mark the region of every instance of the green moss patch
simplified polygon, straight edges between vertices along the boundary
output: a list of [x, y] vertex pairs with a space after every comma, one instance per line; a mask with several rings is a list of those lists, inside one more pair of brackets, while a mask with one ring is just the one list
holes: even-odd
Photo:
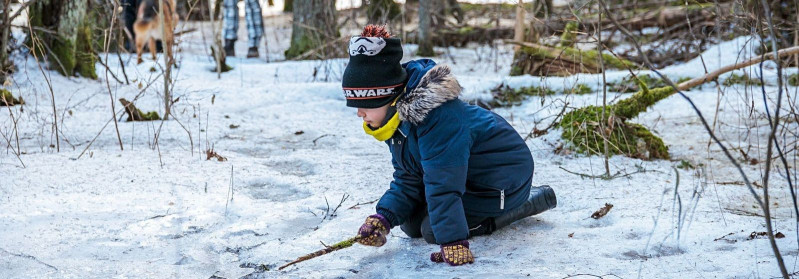
[[575, 21], [571, 21], [567, 23], [561, 36], [559, 45], [562, 47], [573, 47], [576, 41], [576, 33], [578, 26], [577, 22]]
[[[637, 76], [637, 81], [636, 76], [630, 75], [617, 82], [613, 82], [607, 83], [609, 91], [625, 93], [631, 93], [636, 92], [641, 90], [638, 81], [645, 83], [649, 88], [653, 88], [664, 87], [668, 86], [665, 81], [659, 78], [653, 77], [648, 74], [641, 74]], [[682, 77], [672, 81], [678, 84], [689, 80], [692, 78], [686, 77]]]
[[790, 74], [788, 78], [788, 84], [791, 86], [795, 86], [793, 87], [799, 86], [799, 74]]
[[641, 79], [637, 79], [638, 86], [643, 89], [629, 97], [614, 104], [605, 107], [604, 117], [602, 117], [602, 107], [590, 106], [578, 109], [565, 114], [559, 124], [563, 131], [562, 138], [567, 142], [573, 145], [578, 152], [595, 155], [604, 154], [604, 134], [608, 144], [608, 154], [622, 154], [629, 157], [645, 159], [668, 159], [670, 155], [667, 147], [660, 138], [652, 133], [645, 127], [639, 124], [630, 123], [626, 120], [633, 118], [657, 102], [674, 94], [675, 90], [671, 86], [649, 89]]
[[[521, 46], [514, 56], [511, 73], [513, 75], [527, 74], [539, 76], [568, 76], [577, 73], [600, 73], [602, 68], [599, 59], [599, 53], [595, 50], [582, 50], [570, 47], [555, 47], [541, 46], [537, 47], [525, 46]], [[640, 67], [633, 62], [622, 58], [618, 58], [611, 54], [603, 53], [602, 56], [605, 68], [626, 69], [637, 69]]]
[[532, 87], [523, 87], [515, 89], [503, 84], [499, 86], [491, 91], [493, 99], [489, 104], [493, 107], [506, 107], [521, 104], [522, 101], [531, 96], [547, 96], [557, 94], [554, 90], [544, 87], [530, 86]]
[[741, 74], [733, 73], [726, 79], [722, 82], [722, 85], [729, 87], [737, 84], [748, 85], [757, 85], [757, 86], [761, 85], [761, 83], [759, 79], [749, 77], [749, 75], [745, 74]]
[[19, 104], [24, 104], [24, 101], [20, 97], [19, 99], [15, 98], [11, 92], [5, 89], [0, 89], [0, 106], [11, 106]]
[[[589, 106], [566, 113], [559, 124], [563, 131], [562, 139], [572, 144], [576, 151], [584, 154], [595, 155], [604, 154], [604, 148], [603, 129], [608, 142], [608, 152], [611, 156], [620, 154], [630, 157], [644, 159], [669, 159], [668, 148], [659, 137], [650, 132], [646, 127], [633, 123], [628, 123], [621, 118], [613, 117], [613, 106], [607, 106], [605, 112], [605, 118], [601, 119], [603, 107]], [[608, 123], [602, 127], [599, 123]]]
[[566, 88], [563, 90], [563, 94], [574, 94], [581, 95], [588, 94], [594, 92], [594, 90], [589, 86], [585, 84], [580, 83], [570, 88]]
[[[309, 36], [305, 35], [300, 38], [294, 43], [291, 44], [290, 48], [285, 51], [285, 55], [286, 59], [291, 59], [295, 57], [299, 56], [312, 49], [318, 46]], [[310, 32], [309, 30], [306, 34]]]

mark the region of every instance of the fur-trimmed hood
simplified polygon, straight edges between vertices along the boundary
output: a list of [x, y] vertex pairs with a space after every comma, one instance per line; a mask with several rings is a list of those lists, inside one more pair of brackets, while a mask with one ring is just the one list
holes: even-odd
[[462, 92], [462, 88], [448, 66], [444, 65], [436, 65], [424, 74], [417, 86], [404, 93], [405, 95], [398, 100], [396, 106], [401, 120], [417, 125], [424, 121], [429, 112], [446, 102], [452, 100], [457, 99]]

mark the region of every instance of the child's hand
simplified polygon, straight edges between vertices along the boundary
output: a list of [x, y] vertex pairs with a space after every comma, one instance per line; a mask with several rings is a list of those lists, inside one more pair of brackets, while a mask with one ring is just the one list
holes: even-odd
[[375, 214], [368, 217], [358, 231], [358, 234], [361, 238], [357, 241], [363, 245], [379, 247], [386, 243], [386, 236], [390, 230], [390, 224], [386, 218], [380, 214]]
[[463, 265], [467, 263], [474, 263], [474, 257], [469, 248], [469, 244], [467, 240], [458, 241], [441, 245], [441, 252], [435, 252], [431, 254], [431, 261], [439, 263], [441, 262], [445, 262], [453, 266]]

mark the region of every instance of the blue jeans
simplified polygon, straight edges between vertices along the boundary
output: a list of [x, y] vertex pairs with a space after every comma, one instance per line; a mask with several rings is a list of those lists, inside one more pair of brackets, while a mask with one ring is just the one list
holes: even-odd
[[[248, 46], [252, 48], [257, 46], [264, 33], [261, 8], [258, 0], [244, 0], [245, 4], [245, 19], [248, 32]], [[229, 40], [237, 40], [239, 12], [237, 4], [238, 0], [224, 0], [224, 39]]]

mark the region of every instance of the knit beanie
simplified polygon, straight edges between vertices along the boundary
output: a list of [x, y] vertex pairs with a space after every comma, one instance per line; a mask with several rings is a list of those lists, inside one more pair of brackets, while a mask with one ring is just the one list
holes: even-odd
[[[391, 38], [380, 26], [368, 25], [361, 36], [353, 36], [349, 42], [349, 62], [343, 74], [342, 86], [348, 107], [367, 108], [377, 108], [392, 102], [404, 89], [407, 73], [400, 63], [403, 53], [400, 38]], [[380, 28], [385, 37], [373, 32], [366, 32], [371, 28]]]

